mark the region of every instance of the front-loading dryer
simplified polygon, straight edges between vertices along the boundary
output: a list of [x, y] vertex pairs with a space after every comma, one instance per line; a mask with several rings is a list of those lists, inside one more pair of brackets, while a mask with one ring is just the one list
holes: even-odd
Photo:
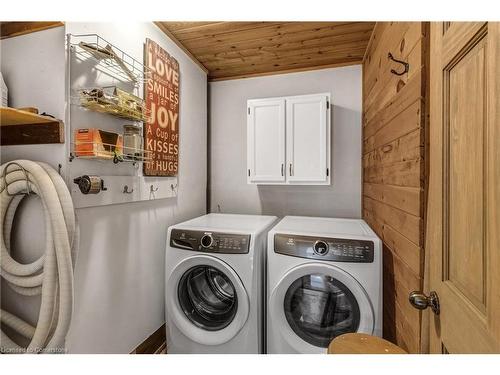
[[167, 353], [263, 353], [265, 349], [265, 261], [268, 231], [277, 218], [272, 216], [222, 214], [209, 214], [168, 228], [166, 256], [166, 287], [165, 292], [166, 312]]
[[359, 332], [378, 336], [382, 336], [382, 254], [381, 241], [367, 224], [362, 220], [286, 216], [268, 233], [268, 270], [267, 353], [326, 353], [328, 346], [332, 339], [344, 333]]

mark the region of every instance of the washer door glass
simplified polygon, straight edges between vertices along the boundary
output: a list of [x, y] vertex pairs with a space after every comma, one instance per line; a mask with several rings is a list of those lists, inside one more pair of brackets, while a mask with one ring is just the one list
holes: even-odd
[[332, 277], [322, 274], [310, 274], [297, 279], [289, 286], [284, 299], [284, 312], [289, 325], [297, 335], [310, 344], [320, 347], [326, 348], [334, 337], [346, 333], [357, 332], [360, 321], [360, 312], [358, 304], [353, 294], [344, 284]]
[[197, 326], [208, 331], [215, 331], [220, 330], [228, 326], [234, 318], [236, 314], [238, 306], [237, 295], [234, 286], [228, 277], [221, 271], [215, 267], [203, 265], [193, 267], [186, 271], [182, 277], [178, 285], [178, 296], [180, 305], [187, 318]]

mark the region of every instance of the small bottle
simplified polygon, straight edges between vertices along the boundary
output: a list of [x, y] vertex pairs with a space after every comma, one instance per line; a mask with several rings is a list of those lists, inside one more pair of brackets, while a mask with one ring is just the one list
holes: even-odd
[[142, 160], [143, 139], [142, 132], [142, 127], [132, 124], [124, 125], [123, 143], [124, 147], [123, 153], [126, 158], [130, 158], [133, 160]]

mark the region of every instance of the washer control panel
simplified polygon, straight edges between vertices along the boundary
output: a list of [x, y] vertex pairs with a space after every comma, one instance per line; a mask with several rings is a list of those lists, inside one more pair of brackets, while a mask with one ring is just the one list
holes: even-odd
[[372, 241], [352, 239], [336, 238], [328, 238], [308, 236], [301, 236], [278, 233], [274, 235], [274, 250], [276, 253], [304, 258], [341, 262], [368, 263], [372, 263], [374, 259], [374, 244]]
[[243, 254], [249, 252], [250, 239], [251, 235], [249, 235], [215, 232], [172, 229], [170, 239], [170, 246], [176, 248], [188, 250], [212, 253]]

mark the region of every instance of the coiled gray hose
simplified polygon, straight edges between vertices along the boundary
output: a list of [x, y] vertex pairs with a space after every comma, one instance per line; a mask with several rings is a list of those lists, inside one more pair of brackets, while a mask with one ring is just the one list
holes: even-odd
[[[7, 353], [55, 353], [64, 352], [65, 339], [70, 325], [73, 307], [73, 270], [79, 239], [73, 204], [69, 191], [63, 179], [51, 166], [45, 163], [26, 160], [17, 160], [0, 166], [0, 199], [1, 203], [0, 214], [0, 274], [13, 290], [20, 294], [30, 296], [41, 295], [41, 304], [36, 328], [5, 310], [0, 310], [0, 319], [3, 324], [30, 340], [30, 344], [25, 348], [16, 343], [1, 330], [0, 351]], [[15, 211], [27, 192], [39, 195], [43, 206], [45, 225], [45, 252], [40, 258], [30, 264], [22, 264], [10, 257], [10, 237]]]

